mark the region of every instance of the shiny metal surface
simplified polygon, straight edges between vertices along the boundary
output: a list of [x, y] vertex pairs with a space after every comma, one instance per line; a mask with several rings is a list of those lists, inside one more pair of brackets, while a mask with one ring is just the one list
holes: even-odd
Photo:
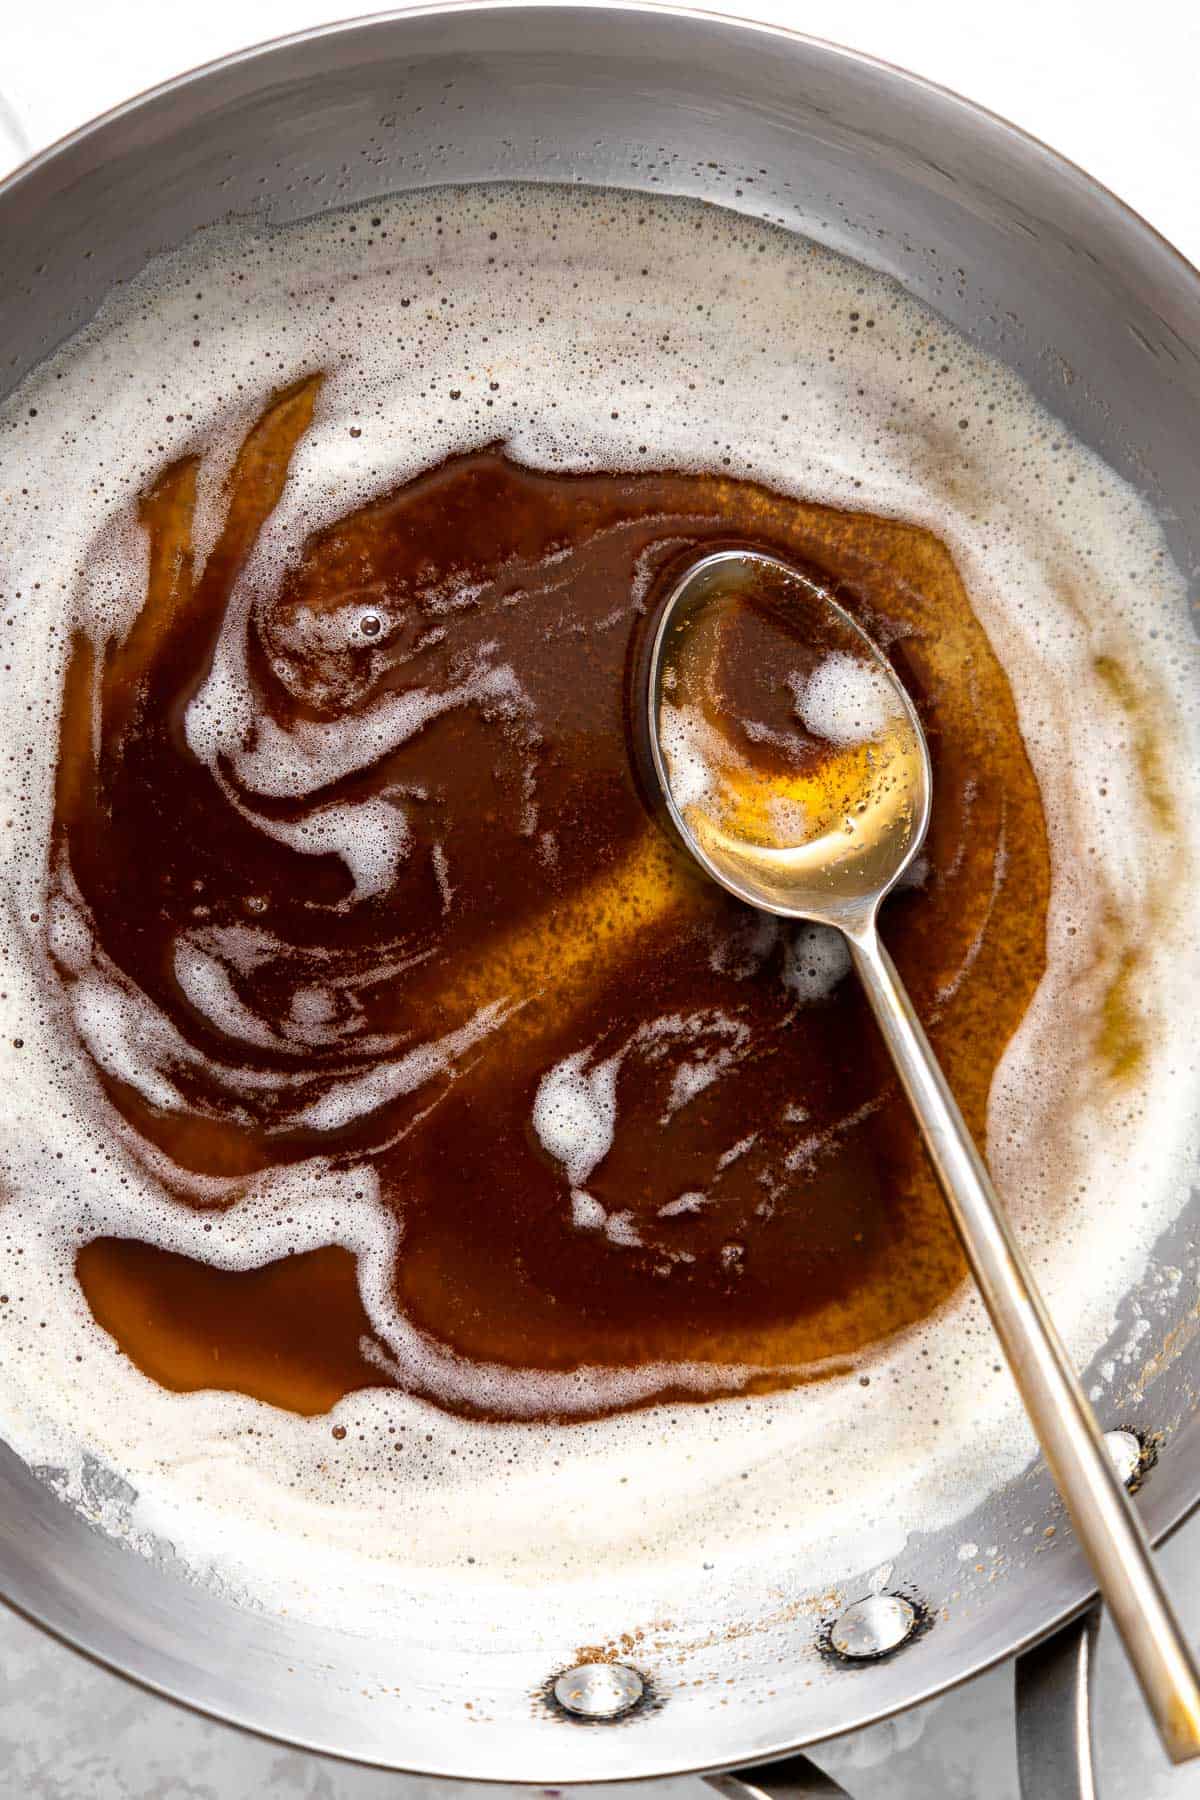
[[1075, 1370], [1039, 1292], [1030, 1267], [902, 983], [870, 916], [858, 930], [846, 929], [852, 957], [914, 1113], [975, 1280], [1078, 1537], [1086, 1551], [1168, 1755], [1179, 1763], [1200, 1754], [1200, 1673], [1157, 1570], [1144, 1533]]
[[[662, 604], [649, 653], [645, 692], [651, 758], [665, 807], [681, 841], [706, 874], [738, 898], [773, 914], [829, 925], [852, 939], [874, 919], [882, 898], [898, 883], [921, 849], [930, 819], [933, 776], [928, 746], [917, 710], [884, 655], [860, 625], [823, 587], [776, 557], [745, 550], [723, 550], [701, 557], [685, 570]], [[857, 746], [826, 745], [828, 775], [803, 793], [807, 833], [798, 843], [763, 842], [762, 814], [749, 808], [759, 827], [751, 834], [730, 826], [703, 803], [677, 804], [671, 757], [664, 745], [665, 722], [674, 712], [666, 687], [668, 672], [680, 665], [711, 607], [765, 580], [771, 583], [772, 600], [788, 608], [792, 629], [801, 637], [811, 631], [874, 673], [896, 709], [871, 747], [873, 773], [865, 777], [856, 757]], [[828, 793], [843, 793], [850, 781], [857, 801], [852, 831], [840, 808], [828, 809]], [[819, 811], [824, 822], [816, 829], [812, 821]]]
[[[277, 222], [408, 186], [491, 178], [575, 180], [691, 193], [779, 222], [889, 271], [1022, 374], [1047, 404], [1155, 502], [1181, 567], [1200, 568], [1200, 488], [1194, 480], [1194, 421], [1200, 413], [1200, 279], [1160, 238], [1074, 168], [966, 102], [868, 59], [772, 30], [708, 15], [610, 6], [491, 6], [414, 11], [324, 30], [237, 57], [156, 91], [67, 140], [0, 187], [0, 385], [7, 387], [91, 314], [113, 283], [197, 228], [241, 210]], [[579, 1660], [589, 1606], [581, 1595], [571, 1630], [546, 1599], [515, 1598], [478, 1638], [401, 1600], [386, 1642], [241, 1609], [182, 1577], [167, 1546], [138, 1557], [59, 1502], [48, 1485], [0, 1448], [0, 1586], [11, 1602], [61, 1636], [158, 1690], [272, 1736], [395, 1768], [547, 1784], [757, 1763], [908, 1706], [1025, 1646], [1080, 1610], [1093, 1587], [1082, 1553], [1062, 1526], [1046, 1471], [1038, 1466], [953, 1528], [912, 1539], [894, 1576], [928, 1598], [936, 1623], [898, 1656], [857, 1670], [833, 1667], [811, 1648], [823, 1596], [795, 1594], [790, 1615], [711, 1619], [715, 1650], [670, 1639], [671, 1598], [652, 1568], [629, 1602], [629, 1628], [646, 1632], [638, 1656], [664, 1701], [601, 1729], [554, 1717], [538, 1698], [548, 1671]], [[1153, 1328], [1111, 1395], [1109, 1423], [1161, 1430], [1162, 1454], [1137, 1502], [1151, 1535], [1166, 1533], [1195, 1503], [1200, 1485], [1196, 1326], [1185, 1282], [1174, 1299], [1149, 1285], [1128, 1296], [1105, 1357], [1125, 1343], [1135, 1305]], [[1185, 1269], [1200, 1217], [1193, 1207], [1159, 1245], [1161, 1260]], [[956, 1554], [962, 1539], [999, 1548], [995, 1579], [973, 1581]], [[871, 1571], [837, 1570], [847, 1596], [868, 1591]]]
[[892, 1653], [911, 1637], [917, 1625], [917, 1614], [913, 1605], [902, 1596], [885, 1593], [874, 1593], [852, 1603], [839, 1614], [829, 1632], [830, 1648], [844, 1658], [857, 1661], [870, 1660]]
[[1135, 1480], [1141, 1470], [1142, 1458], [1142, 1445], [1135, 1433], [1123, 1428], [1115, 1428], [1104, 1433], [1104, 1443], [1119, 1479], [1128, 1488]]
[[1021, 1657], [1016, 1670], [1017, 1744], [1022, 1800], [1097, 1800], [1093, 1758], [1090, 1693], [1098, 1615], [1091, 1611]]
[[798, 1755], [762, 1768], [742, 1769], [736, 1774], [715, 1775], [707, 1777], [707, 1785], [727, 1800], [850, 1800], [844, 1789], [803, 1756]]
[[628, 1712], [644, 1695], [644, 1682], [636, 1670], [618, 1663], [594, 1662], [580, 1665], [558, 1676], [553, 1683], [553, 1694], [558, 1703], [573, 1715], [592, 1720], [612, 1720]]

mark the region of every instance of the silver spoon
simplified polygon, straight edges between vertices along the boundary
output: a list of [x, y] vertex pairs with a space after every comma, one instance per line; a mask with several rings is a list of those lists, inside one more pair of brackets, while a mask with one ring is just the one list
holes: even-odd
[[[930, 816], [932, 773], [925, 733], [908, 695], [871, 639], [822, 588], [777, 559], [744, 550], [707, 554], [685, 572], [665, 602], [649, 655], [650, 753], [669, 813], [686, 847], [711, 877], [742, 900], [775, 914], [831, 926], [842, 932], [922, 1134], [966, 1255], [1030, 1419], [1171, 1758], [1179, 1762], [1200, 1753], [1200, 1677], [1151, 1557], [1150, 1548], [1001, 1203], [888, 953], [876, 933], [879, 906], [919, 853]], [[804, 692], [814, 695], [803, 723], [816, 750], [814, 767], [781, 797], [779, 772], [762, 775], [702, 705], [696, 669], [711, 660], [722, 620], [751, 595], [788, 619], [791, 638], [817, 646], [822, 660]]]

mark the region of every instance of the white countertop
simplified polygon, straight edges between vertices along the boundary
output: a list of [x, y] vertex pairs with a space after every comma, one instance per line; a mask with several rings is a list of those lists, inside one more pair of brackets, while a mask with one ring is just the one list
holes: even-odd
[[[989, 9], [935, 0], [842, 0], [730, 0], [731, 7], [875, 54], [958, 90], [1041, 137], [1113, 189], [1194, 261], [1200, 264], [1200, 166], [1196, 73], [1200, 66], [1200, 6], [1193, 0], [1162, 0], [1143, 14], [1120, 0], [1012, 0]], [[451, 1784], [409, 1780], [290, 1752], [194, 1717], [108, 1675], [0, 1609], [0, 1793], [37, 1800], [418, 1800], [452, 1793]], [[211, 0], [186, 10], [147, 0], [36, 0], [0, 27], [0, 172], [138, 90], [226, 52], [338, 16], [328, 0]], [[1010, 1671], [1006, 1668], [904, 1718], [842, 1742], [818, 1757], [858, 1800], [1017, 1800]], [[1102, 1636], [1097, 1679], [1098, 1756], [1104, 1800], [1200, 1800], [1200, 1769], [1170, 1772], [1152, 1734], [1116, 1644]], [[1200, 1634], [1200, 1521], [1194, 1521], [1164, 1552], [1165, 1571], [1194, 1637]], [[661, 1800], [698, 1800], [711, 1792], [692, 1780], [656, 1784]], [[649, 1796], [647, 1788], [610, 1789], [613, 1799]]]

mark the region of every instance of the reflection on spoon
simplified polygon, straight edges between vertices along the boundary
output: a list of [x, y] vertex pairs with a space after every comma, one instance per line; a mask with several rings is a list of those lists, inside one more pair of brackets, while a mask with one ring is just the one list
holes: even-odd
[[678, 823], [713, 875], [758, 906], [790, 915], [816, 916], [860, 904], [891, 886], [919, 846], [928, 819], [931, 779], [923, 733], [910, 701], [873, 645], [849, 615], [802, 575], [771, 559], [724, 552], [696, 564], [674, 603], [658, 646], [660, 676], [656, 726], [660, 774]]

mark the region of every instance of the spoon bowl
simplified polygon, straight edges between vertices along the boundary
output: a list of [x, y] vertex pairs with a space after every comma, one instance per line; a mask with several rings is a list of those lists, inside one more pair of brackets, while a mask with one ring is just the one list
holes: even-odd
[[[652, 641], [649, 666], [651, 756], [668, 812], [689, 850], [714, 879], [748, 903], [774, 913], [846, 928], [861, 923], [908, 871], [920, 850], [931, 814], [932, 774], [927, 741], [913, 702], [880, 650], [853, 617], [811, 578], [777, 558], [757, 552], [730, 550], [709, 554], [690, 566], [667, 597]], [[701, 762], [720, 760], [719, 729], [706, 705], [693, 647], [702, 639], [711, 658], [719, 656], [719, 639], [743, 609], [752, 607], [771, 622], [763, 648], [818, 650], [817, 666], [796, 682], [797, 750], [792, 770], [755, 768], [746, 757], [727, 756], [705, 792], [696, 777]], [[772, 818], [770, 801], [783, 787], [790, 803], [786, 816]], [[822, 690], [806, 708], [804, 691]], [[704, 713], [689, 731], [688, 712]]]

